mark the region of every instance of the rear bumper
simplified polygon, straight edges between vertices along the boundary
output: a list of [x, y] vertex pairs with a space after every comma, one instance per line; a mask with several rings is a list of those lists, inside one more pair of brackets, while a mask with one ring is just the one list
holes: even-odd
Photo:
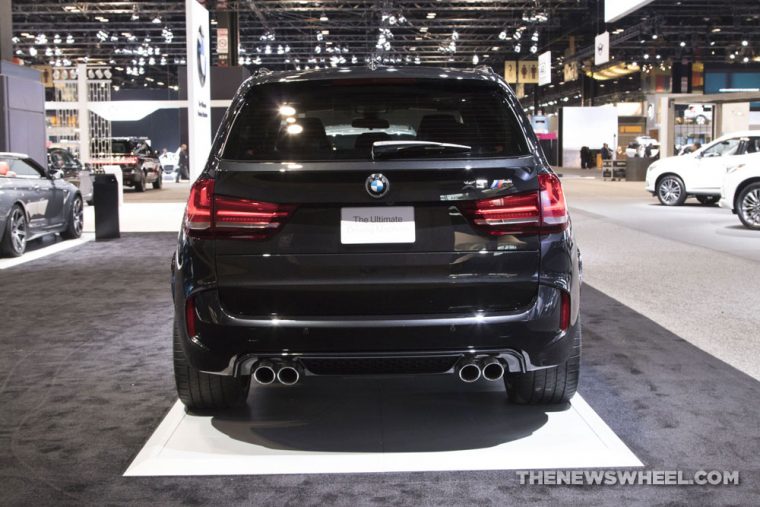
[[[353, 316], [348, 317], [276, 319], [272, 317], [244, 318], [230, 314], [221, 304], [216, 289], [194, 293], [193, 298], [197, 319], [197, 336], [188, 338], [184, 318], [179, 319], [185, 352], [193, 367], [207, 372], [228, 375], [246, 375], [255, 361], [269, 357], [292, 357], [302, 359], [308, 370], [310, 361], [372, 359], [451, 358], [452, 365], [461, 356], [486, 354], [500, 356], [511, 371], [528, 371], [556, 365], [565, 361], [572, 351], [572, 337], [578, 324], [577, 315], [572, 318], [570, 329], [559, 331], [561, 290], [547, 285], [541, 285], [533, 302], [529, 307], [510, 312], [494, 314], [377, 316], [364, 318]], [[185, 298], [175, 293], [177, 316], [184, 316]]]

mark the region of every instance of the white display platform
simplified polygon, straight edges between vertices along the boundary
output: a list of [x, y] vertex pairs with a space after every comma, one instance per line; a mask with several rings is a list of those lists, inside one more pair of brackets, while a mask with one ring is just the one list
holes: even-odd
[[31, 242], [27, 245], [28, 249], [22, 256], [13, 258], [0, 258], [0, 270], [9, 268], [45, 257], [86, 243], [94, 239], [94, 234], [84, 232], [80, 238], [71, 240], [63, 240], [59, 238], [50, 236]]
[[188, 415], [178, 400], [126, 471], [124, 476], [236, 475], [387, 472], [635, 467], [644, 466], [639, 460], [581, 397], [577, 394], [570, 405], [551, 412], [544, 408], [515, 406], [508, 403], [501, 382], [464, 385], [451, 375], [395, 378], [308, 377], [299, 385], [288, 387], [277, 385], [252, 388], [248, 409], [221, 416]]

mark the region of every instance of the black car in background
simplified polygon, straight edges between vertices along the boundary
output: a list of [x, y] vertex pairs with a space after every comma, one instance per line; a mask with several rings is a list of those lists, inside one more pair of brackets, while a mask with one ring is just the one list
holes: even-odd
[[580, 258], [559, 179], [550, 168], [525, 115], [509, 86], [493, 71], [378, 67], [259, 74], [242, 84], [219, 129], [206, 168], [193, 185], [172, 266], [175, 310], [174, 345], [175, 378], [180, 399], [191, 409], [220, 409], [246, 401], [252, 376], [258, 383], [294, 384], [305, 375], [456, 373], [464, 382], [504, 380], [510, 400], [519, 404], [566, 403], [574, 394], [578, 384], [581, 342], [580, 303]]
[[49, 148], [47, 153], [48, 161], [48, 169], [51, 171], [62, 171], [62, 179], [73, 184], [79, 188], [83, 198], [88, 204], [93, 204], [93, 179], [90, 169], [86, 167], [71, 153], [67, 150], [62, 148]]
[[144, 192], [148, 185], [152, 185], [154, 189], [161, 189], [163, 178], [159, 157], [155, 150], [151, 147], [147, 138], [131, 137], [111, 138], [111, 155], [102, 159], [96, 159], [91, 162], [96, 171], [110, 165], [117, 165], [122, 169], [124, 186], [132, 187], [139, 192]]
[[81, 237], [83, 225], [83, 199], [79, 189], [74, 185], [63, 180], [61, 171], [44, 169], [25, 154], [0, 153], [0, 255], [17, 257], [23, 254], [29, 241], [48, 234], [59, 233], [65, 240]]

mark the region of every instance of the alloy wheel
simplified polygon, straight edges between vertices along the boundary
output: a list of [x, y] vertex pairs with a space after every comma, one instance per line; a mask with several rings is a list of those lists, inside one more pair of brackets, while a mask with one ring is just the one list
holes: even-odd
[[72, 213], [73, 229], [77, 235], [81, 234], [83, 226], [83, 204], [81, 199], [77, 198], [74, 202], [72, 206]]
[[745, 194], [741, 202], [741, 213], [746, 222], [750, 224], [754, 227], [760, 227], [760, 188], [753, 189]]
[[680, 198], [683, 191], [680, 182], [674, 178], [668, 177], [661, 182], [658, 190], [661, 200], [669, 205], [676, 203]]
[[23, 212], [20, 208], [15, 208], [11, 216], [11, 229], [10, 233], [13, 247], [16, 252], [21, 253], [25, 251], [27, 232], [26, 220]]

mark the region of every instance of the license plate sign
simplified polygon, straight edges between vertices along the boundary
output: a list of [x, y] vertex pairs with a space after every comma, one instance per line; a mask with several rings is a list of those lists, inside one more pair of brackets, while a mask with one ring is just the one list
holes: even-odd
[[416, 235], [414, 217], [414, 208], [410, 206], [399, 206], [395, 207], [350, 207], [341, 209], [341, 244], [415, 243]]

